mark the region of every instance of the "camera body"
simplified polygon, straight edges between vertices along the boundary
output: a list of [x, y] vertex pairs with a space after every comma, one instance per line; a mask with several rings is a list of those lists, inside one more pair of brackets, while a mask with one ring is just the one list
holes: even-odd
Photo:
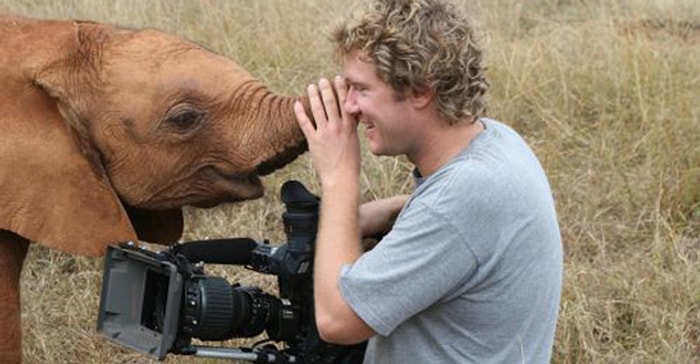
[[[115, 247], [109, 247], [106, 253], [101, 298], [97, 324], [98, 332], [110, 340], [161, 361], [168, 353], [243, 360], [260, 363], [358, 363], [362, 361], [366, 343], [349, 346], [331, 344], [321, 341], [314, 320], [312, 271], [314, 247], [318, 220], [319, 199], [297, 181], [288, 181], [282, 186], [281, 196], [287, 210], [282, 215], [287, 242], [278, 246], [270, 245], [268, 241], [260, 243], [248, 238], [238, 238], [187, 242], [156, 252], [128, 243]], [[260, 274], [272, 274], [277, 277], [279, 296], [269, 294], [256, 287], [227, 282], [224, 278], [207, 275], [204, 271], [204, 263], [241, 265]], [[246, 348], [236, 348], [193, 345], [192, 340], [221, 341], [233, 338], [254, 337], [264, 332], [271, 341], [284, 343], [282, 350], [271, 344]]]

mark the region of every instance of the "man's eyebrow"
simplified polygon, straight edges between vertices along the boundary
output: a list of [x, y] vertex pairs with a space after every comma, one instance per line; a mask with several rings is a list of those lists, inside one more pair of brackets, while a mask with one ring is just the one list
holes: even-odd
[[357, 87], [367, 88], [368, 85], [365, 83], [351, 79], [352, 78], [345, 77], [346, 83], [348, 83], [350, 86]]

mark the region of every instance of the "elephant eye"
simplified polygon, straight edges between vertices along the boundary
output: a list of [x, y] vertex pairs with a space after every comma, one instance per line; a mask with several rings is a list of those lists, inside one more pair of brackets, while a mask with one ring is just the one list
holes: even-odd
[[202, 113], [192, 110], [186, 110], [179, 113], [167, 119], [167, 123], [173, 126], [179, 130], [185, 131], [194, 128], [198, 123], [202, 117]]

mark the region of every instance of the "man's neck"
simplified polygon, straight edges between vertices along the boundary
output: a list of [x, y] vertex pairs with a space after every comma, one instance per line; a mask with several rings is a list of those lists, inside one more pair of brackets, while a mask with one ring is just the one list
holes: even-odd
[[434, 126], [428, 131], [420, 149], [416, 150], [414, 154], [408, 156], [410, 161], [414, 164], [423, 177], [429, 176], [452, 159], [468, 146], [476, 136], [484, 130], [484, 125], [481, 121], [471, 122], [467, 121], [453, 125], [449, 125], [443, 121], [439, 126]]

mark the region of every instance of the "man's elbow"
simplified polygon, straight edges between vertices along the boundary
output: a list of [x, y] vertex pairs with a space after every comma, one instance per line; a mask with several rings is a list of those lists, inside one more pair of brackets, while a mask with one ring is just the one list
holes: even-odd
[[344, 345], [352, 345], [364, 341], [375, 333], [358, 318], [353, 318], [360, 321], [359, 323], [352, 320], [345, 320], [341, 317], [330, 314], [325, 314], [316, 312], [316, 324], [319, 335], [322, 340], [329, 343]]

